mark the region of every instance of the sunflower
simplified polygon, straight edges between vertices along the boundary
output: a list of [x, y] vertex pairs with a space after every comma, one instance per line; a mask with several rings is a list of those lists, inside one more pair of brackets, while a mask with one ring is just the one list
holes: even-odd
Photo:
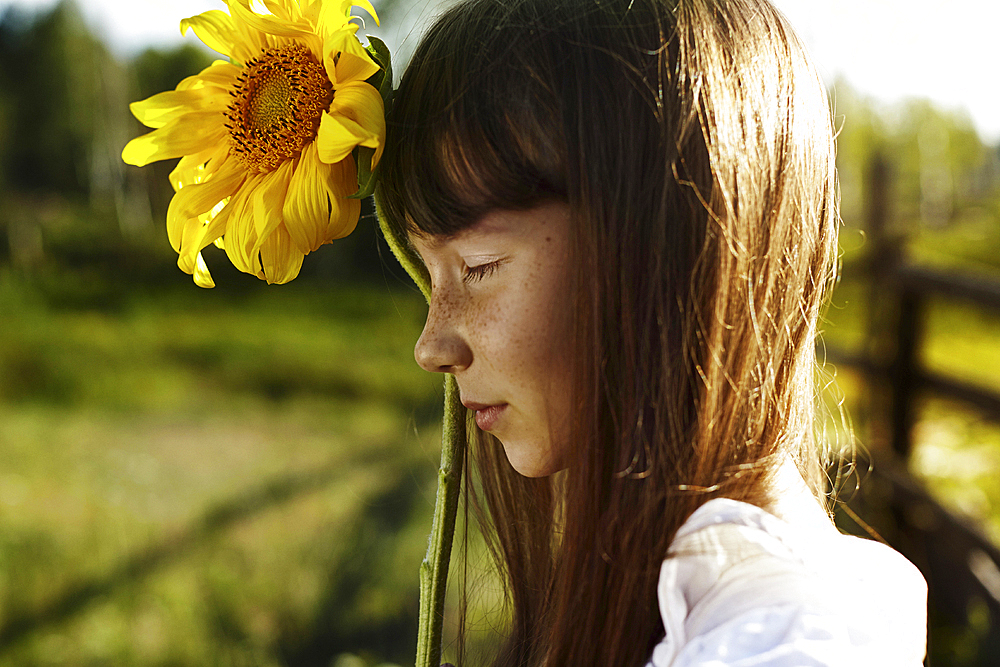
[[354, 230], [360, 211], [358, 167], [368, 179], [382, 152], [385, 134], [384, 99], [375, 85], [392, 88], [386, 51], [381, 65], [372, 57], [385, 51], [373, 48], [371, 53], [359, 43], [349, 9], [356, 4], [379, 21], [369, 0], [262, 0], [267, 13], [255, 12], [251, 0], [224, 0], [230, 12], [214, 10], [181, 21], [181, 33], [190, 28], [207, 46], [231, 59], [214, 63], [170, 90], [131, 105], [131, 111], [144, 125], [157, 129], [126, 144], [122, 160], [139, 167], [158, 160], [181, 158], [169, 179], [175, 191], [167, 211], [168, 239], [178, 255], [178, 266], [203, 287], [215, 286], [200, 252], [212, 242], [223, 248], [235, 267], [271, 283], [285, 283], [298, 276], [305, 254]]

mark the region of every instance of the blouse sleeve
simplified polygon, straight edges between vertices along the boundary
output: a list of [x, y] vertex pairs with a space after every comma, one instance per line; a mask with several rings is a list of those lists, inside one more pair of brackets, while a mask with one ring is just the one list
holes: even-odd
[[[879, 656], [864, 642], [858, 643], [853, 640], [850, 630], [841, 620], [826, 613], [812, 611], [801, 606], [783, 605], [753, 609], [728, 620], [704, 634], [691, 638], [668, 664], [672, 667], [810, 667], [857, 667], [865, 665], [919, 665], [921, 661], [901, 661], [899, 656]], [[657, 661], [655, 651], [653, 664], [659, 667], [662, 663]]]
[[658, 599], [666, 635], [654, 649], [650, 662], [653, 667], [752, 667], [816, 666], [859, 667], [867, 665], [919, 667], [925, 654], [926, 586], [918, 571], [900, 555], [881, 544], [842, 535], [814, 536], [804, 544], [795, 544], [765, 524], [761, 525], [711, 525], [678, 539], [663, 565], [658, 586]]

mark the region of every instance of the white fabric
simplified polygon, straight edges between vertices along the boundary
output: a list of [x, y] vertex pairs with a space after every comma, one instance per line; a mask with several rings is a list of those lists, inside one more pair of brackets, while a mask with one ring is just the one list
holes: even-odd
[[658, 601], [667, 636], [654, 648], [648, 667], [692, 667], [921, 666], [926, 643], [926, 584], [917, 569], [897, 552], [877, 542], [839, 534], [813, 500], [817, 513], [797, 511], [782, 514], [787, 521], [746, 503], [715, 498], [698, 509], [679, 530], [659, 574]]

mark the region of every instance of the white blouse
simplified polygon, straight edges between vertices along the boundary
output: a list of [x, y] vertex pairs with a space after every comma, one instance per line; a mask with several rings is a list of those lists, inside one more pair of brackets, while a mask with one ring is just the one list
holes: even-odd
[[839, 534], [813, 500], [813, 511], [780, 512], [785, 520], [752, 505], [728, 499], [714, 499], [701, 506], [681, 527], [662, 566], [658, 586], [658, 601], [666, 635], [653, 651], [648, 667], [701, 667], [914, 666], [922, 665], [926, 641], [926, 584], [916, 567], [896, 552], [877, 542]]

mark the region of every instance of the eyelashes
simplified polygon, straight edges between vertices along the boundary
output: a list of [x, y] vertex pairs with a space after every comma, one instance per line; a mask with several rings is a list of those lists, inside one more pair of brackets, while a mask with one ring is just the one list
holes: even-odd
[[499, 259], [472, 267], [467, 267], [463, 275], [463, 281], [467, 284], [478, 282], [491, 275], [498, 270], [504, 261]]

